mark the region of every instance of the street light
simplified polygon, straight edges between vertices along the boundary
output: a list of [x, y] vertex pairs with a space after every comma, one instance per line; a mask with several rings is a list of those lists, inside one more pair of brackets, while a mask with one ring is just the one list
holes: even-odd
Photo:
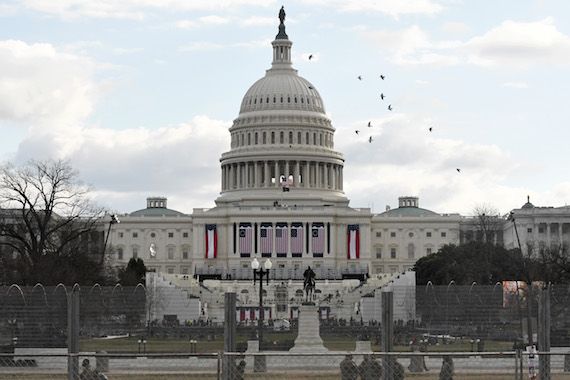
[[254, 283], [255, 285], [257, 277], [259, 277], [259, 309], [258, 332], [258, 338], [259, 350], [261, 351], [262, 344], [263, 340], [263, 323], [264, 319], [263, 298], [263, 279], [264, 275], [266, 278], [267, 286], [269, 283], [269, 273], [272, 266], [272, 262], [268, 258], [264, 263], [262, 268], [260, 268], [260, 264], [256, 257], [251, 263], [253, 271]]
[[102, 257], [101, 262], [103, 263], [104, 261], [107, 243], [108, 243], [109, 236], [112, 225], [121, 223], [116, 214], [112, 214], [109, 223], [107, 233], [105, 239]]
[[143, 346], [143, 353], [146, 354], [146, 345], [147, 341], [146, 341], [145, 337], [142, 337], [142, 338], [138, 340], [138, 352], [141, 353], [141, 343]]

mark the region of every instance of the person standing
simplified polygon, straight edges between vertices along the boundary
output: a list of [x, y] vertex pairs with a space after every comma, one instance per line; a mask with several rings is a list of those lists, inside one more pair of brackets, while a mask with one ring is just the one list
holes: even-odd
[[356, 364], [353, 359], [351, 354], [347, 354], [340, 364], [341, 378], [343, 380], [355, 380], [358, 378], [359, 370]]

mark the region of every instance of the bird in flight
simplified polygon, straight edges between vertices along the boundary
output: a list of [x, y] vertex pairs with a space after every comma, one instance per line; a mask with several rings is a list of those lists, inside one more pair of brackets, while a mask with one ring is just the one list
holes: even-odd
[[358, 135], [360, 131], [359, 130], [355, 130], [355, 133]]
[[370, 144], [373, 140], [372, 136], [370, 136], [368, 140], [368, 141]]
[[362, 80], [362, 76], [359, 75], [357, 78], [359, 79], [357, 80]]
[[391, 103], [388, 107], [388, 110], [391, 111], [392, 111], [392, 108]]
[[432, 127], [429, 127], [428, 131], [429, 129], [429, 132], [432, 132]]
[[382, 74], [381, 73], [380, 77], [383, 81], [385, 78], [386, 77]]
[[314, 57], [313, 56], [311, 53], [308, 57], [309, 61], [310, 60]]
[[385, 97], [385, 96], [382, 92], [380, 96], [381, 98], [382, 101]]
[[461, 172], [461, 169], [460, 168], [456, 168], [457, 172]]
[[368, 122], [368, 127], [372, 127], [371, 121]]

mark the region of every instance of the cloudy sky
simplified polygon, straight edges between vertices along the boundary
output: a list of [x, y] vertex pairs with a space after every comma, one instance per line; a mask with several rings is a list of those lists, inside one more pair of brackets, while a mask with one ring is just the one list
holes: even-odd
[[[371, 207], [379, 213], [388, 205], [395, 206], [399, 195], [418, 195], [421, 206], [439, 212], [457, 212], [467, 215], [478, 205], [487, 204], [503, 212], [522, 205], [529, 194], [534, 205], [561, 206], [570, 203], [570, 114], [567, 109], [570, 84], [570, 2], [563, 0], [290, 0], [279, 2], [266, 0], [88, 0], [2, 0], [0, 10], [0, 160], [21, 163], [30, 159], [67, 158], [77, 168], [82, 179], [93, 187], [98, 204], [126, 213], [144, 207], [147, 195], [167, 195], [170, 207], [185, 212], [212, 205], [220, 190], [219, 156], [230, 148], [228, 129], [238, 113], [241, 99], [251, 84], [263, 75], [271, 60], [271, 41], [277, 32], [279, 6], [285, 4], [287, 32], [293, 44], [294, 67], [318, 89], [336, 129], [335, 148], [345, 154], [345, 189], [353, 207]], [[372, 134], [374, 143], [364, 141]]]

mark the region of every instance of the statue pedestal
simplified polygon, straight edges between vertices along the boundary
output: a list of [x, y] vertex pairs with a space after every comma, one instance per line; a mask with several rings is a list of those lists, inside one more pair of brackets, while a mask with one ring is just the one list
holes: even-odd
[[299, 307], [298, 328], [298, 335], [293, 346], [289, 352], [296, 353], [328, 352], [328, 349], [324, 347], [322, 339], [319, 333], [319, 329], [320, 325], [318, 311], [318, 306], [311, 302], [305, 302]]

